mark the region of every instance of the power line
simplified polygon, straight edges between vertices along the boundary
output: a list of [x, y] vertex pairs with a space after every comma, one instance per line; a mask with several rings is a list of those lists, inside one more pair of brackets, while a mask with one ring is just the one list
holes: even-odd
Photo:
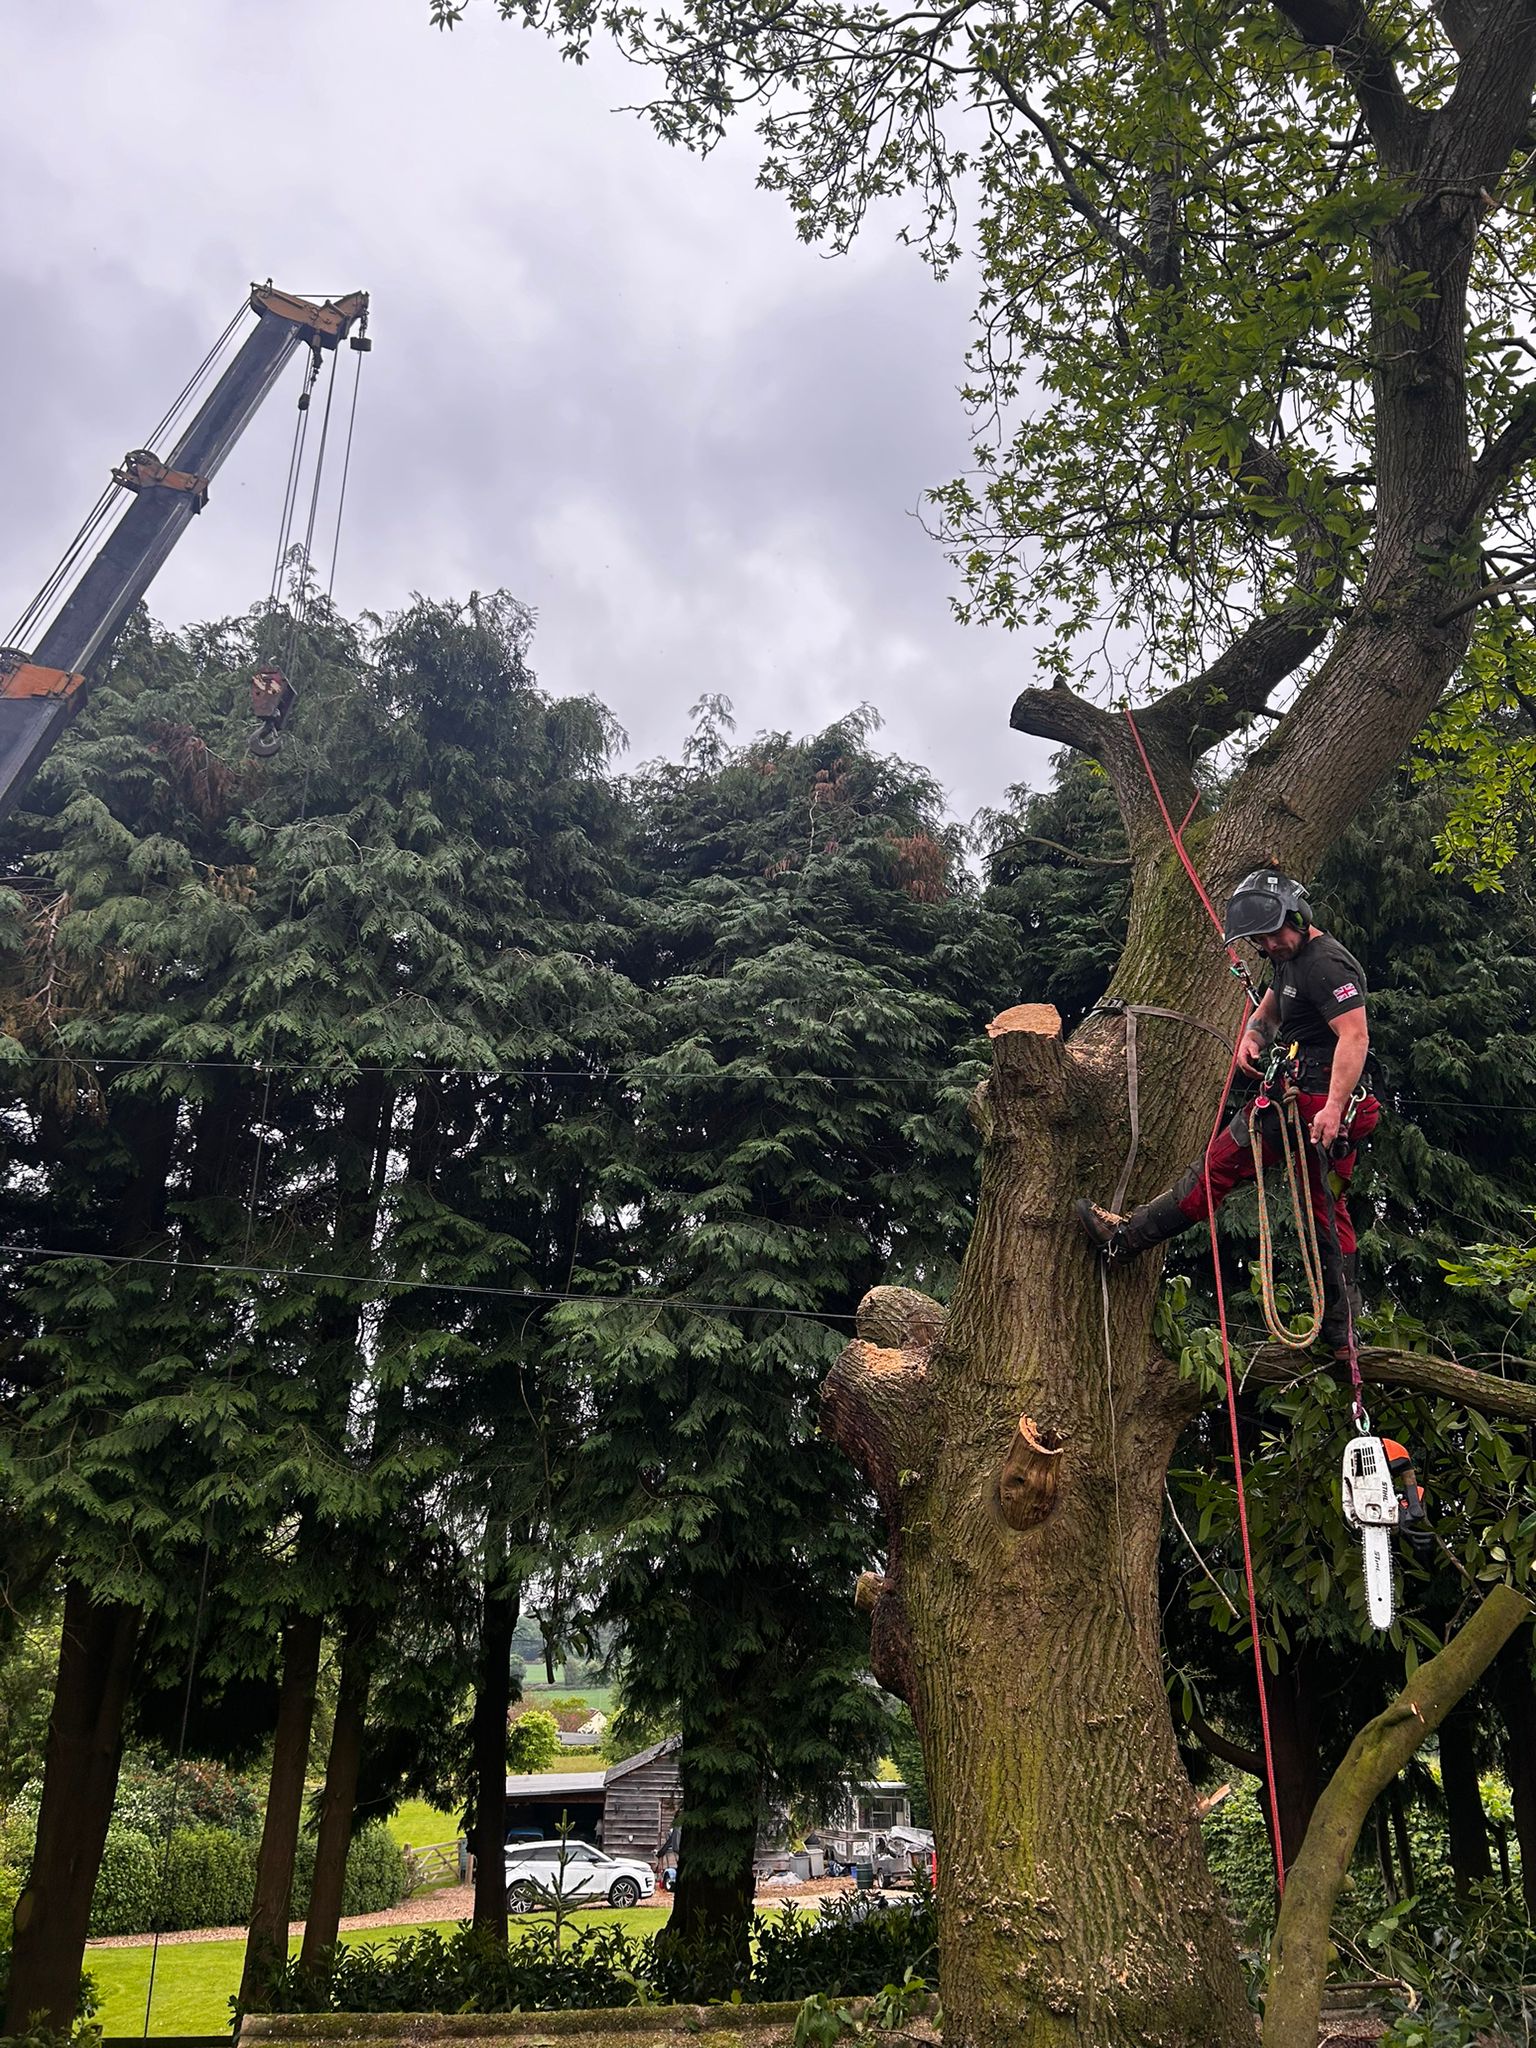
[[[561, 1069], [541, 1067], [502, 1067], [492, 1062], [464, 1066], [429, 1060], [392, 1063], [318, 1061], [215, 1060], [188, 1058], [166, 1051], [130, 1056], [99, 1056], [92, 1054], [26, 1054], [29, 1064], [128, 1069], [160, 1066], [188, 1071], [312, 1074], [344, 1081], [366, 1075], [416, 1075], [426, 1078], [556, 1079], [585, 1081], [594, 1086], [634, 1078], [619, 1069]], [[1384, 1108], [1438, 1108], [1536, 1117], [1536, 1104], [1411, 1097], [1390, 1090], [1382, 1100]], [[848, 1083], [881, 1078], [870, 1070], [856, 1073], [834, 1073], [817, 1070], [776, 1076], [780, 1082]], [[712, 1073], [681, 1077], [697, 1079], [726, 1078], [726, 1069], [716, 1068]]]
[[175, 1271], [191, 1271], [308, 1282], [334, 1282], [396, 1290], [457, 1294], [532, 1303], [585, 1303], [618, 1307], [630, 1305], [688, 1309], [700, 1313], [762, 1315], [820, 1323], [857, 1321], [853, 1312], [814, 1311], [764, 1304], [720, 1303], [661, 1293], [631, 1293], [608, 1295], [561, 1290], [514, 1289], [482, 1283], [433, 1281], [346, 1273], [320, 1269], [282, 1268], [0, 1242], [0, 1255], [52, 1261], [81, 1260], [104, 1266], [136, 1265]]

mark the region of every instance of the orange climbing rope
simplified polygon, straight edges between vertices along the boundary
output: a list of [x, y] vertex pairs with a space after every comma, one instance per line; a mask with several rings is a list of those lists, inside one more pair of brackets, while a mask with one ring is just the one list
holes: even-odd
[[[1240, 1442], [1235, 1383], [1218, 1246], [1215, 1206], [1207, 1197], [1208, 1223], [1246, 1587], [1270, 1811], [1271, 1831], [1278, 1892], [1283, 1896], [1285, 1877], [1284, 1855], [1280, 1831], [1266, 1686]], [[1174, 824], [1131, 710], [1127, 706], [1125, 714], [1136, 748], [1174, 849], [1209, 917], [1220, 935], [1234, 971], [1243, 982], [1246, 1003], [1255, 1004], [1252, 980], [1234, 948], [1226, 942], [1224, 926], [1183, 844], [1183, 829], [1195, 809], [1192, 803], [1181, 825]], [[1221, 1131], [1226, 1098], [1236, 1071], [1243, 1030], [1234, 1034], [1234, 1046], [1204, 1154], [1208, 1191], [1211, 1154]]]

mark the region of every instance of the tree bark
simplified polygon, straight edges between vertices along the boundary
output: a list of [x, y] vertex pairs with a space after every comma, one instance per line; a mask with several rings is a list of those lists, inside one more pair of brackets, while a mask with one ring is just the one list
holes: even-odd
[[318, 1823], [313, 1877], [300, 1954], [300, 1972], [316, 1983], [327, 1977], [339, 1929], [347, 1859], [352, 1837], [368, 1695], [371, 1681], [374, 1634], [373, 1618], [352, 1616], [342, 1648], [337, 1702]]
[[1504, 1760], [1511, 1787], [1513, 1819], [1521, 1854], [1522, 1886], [1528, 1920], [1536, 1925], [1536, 1685], [1532, 1682], [1530, 1630], [1523, 1631], [1503, 1653], [1498, 1674], [1497, 1697], [1506, 1732]]
[[687, 1826], [689, 1767], [685, 1744], [679, 1760], [683, 1794], [676, 1887], [672, 1913], [661, 1939], [666, 1949], [694, 1947], [690, 1974], [698, 1981], [699, 1995], [724, 1998], [741, 1983], [741, 1966], [748, 1960], [755, 1884], [756, 1814], [749, 1825], [726, 1831], [713, 1819], [708, 1827]]
[[[1065, 1050], [1055, 1010], [1028, 1004], [994, 1020], [995, 1067], [975, 1106], [985, 1145], [978, 1215], [950, 1313], [907, 1289], [875, 1289], [824, 1390], [824, 1423], [872, 1481], [890, 1529], [887, 1573], [873, 1600], [871, 1651], [876, 1677], [909, 1701], [921, 1733], [938, 1849], [940, 1970], [950, 2048], [1106, 2048], [1250, 2042], [1252, 2026], [1229, 1929], [1204, 1861], [1193, 1792], [1179, 1762], [1162, 1677], [1155, 1583], [1164, 1469], [1194, 1395], [1147, 1338], [1157, 1261], [1146, 1259], [1102, 1284], [1070, 1217], [1071, 1194], [1109, 1179], [1124, 1088], [1118, 1032], [1101, 1019]], [[1043, 1517], [1015, 1529], [1003, 1504], [1022, 1415], [1054, 1451], [1053, 1496]], [[1185, 1091], [1170, 1089], [1148, 1105], [1167, 1145], [1193, 1149], [1198, 1118]]]
[[1288, 1880], [1273, 1942], [1265, 2005], [1263, 2048], [1316, 2048], [1319, 2013], [1328, 1960], [1330, 1919], [1369, 1808], [1421, 1743], [1471, 1687], [1532, 1609], [1524, 1596], [1508, 1585], [1495, 1587], [1444, 1650], [1420, 1668], [1394, 1701], [1359, 1733], [1319, 1801], [1307, 1839]]
[[282, 1649], [283, 1671], [271, 1769], [239, 1997], [241, 2011], [266, 2009], [273, 1983], [286, 1964], [294, 1864], [301, 1821], [307, 1761], [314, 1713], [323, 1630], [320, 1616], [298, 1615], [285, 1628]]
[[505, 1873], [506, 1797], [508, 1715], [512, 1697], [511, 1670], [512, 1641], [520, 1612], [520, 1588], [508, 1587], [505, 1535], [494, 1523], [488, 1532], [479, 1660], [472, 1724], [473, 1818], [471, 1845], [475, 1860], [473, 1925], [505, 1941], [508, 1926]]
[[10, 1990], [4, 2031], [18, 2036], [38, 2021], [57, 2033], [68, 2033], [75, 2019], [93, 1893], [116, 1793], [122, 1750], [124, 1714], [142, 1616], [133, 1608], [94, 1602], [84, 1585], [72, 1580], [66, 1589], [59, 1665], [46, 1743], [43, 1785], [34, 1857], [28, 1880], [15, 1907]]
[[1442, 1786], [1446, 1803], [1450, 1860], [1458, 1896], [1467, 1897], [1476, 1885], [1491, 1881], [1493, 1869], [1485, 1815], [1480, 1794], [1473, 1719], [1463, 1706], [1447, 1716], [1441, 1727], [1439, 1740]]

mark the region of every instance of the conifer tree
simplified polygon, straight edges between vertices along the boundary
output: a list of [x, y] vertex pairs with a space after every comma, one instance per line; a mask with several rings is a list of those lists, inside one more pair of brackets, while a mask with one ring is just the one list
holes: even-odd
[[682, 1731], [683, 1835], [671, 1941], [712, 1940], [729, 1953], [746, 1938], [755, 1843], [767, 1800], [827, 1800], [844, 1772], [879, 1753], [884, 1718], [862, 1675], [868, 1651], [850, 1602], [854, 1574], [877, 1550], [861, 1482], [816, 1430], [816, 1391], [856, 1301], [883, 1265], [943, 1289], [965, 1224], [970, 1142], [960, 1111], [975, 1025], [1014, 975], [1007, 927], [981, 913], [931, 782], [872, 748], [867, 712], [800, 743], [772, 734], [739, 748], [727, 744], [725, 706], [708, 701], [682, 763], [651, 768], [636, 789], [645, 896], [631, 962], [650, 992], [639, 1051], [625, 1069], [636, 1117], [632, 1146], [601, 1183], [605, 1206], [634, 1220], [630, 1261], [644, 1296], [621, 1309], [569, 1311], [562, 1321], [592, 1379], [595, 1421], [581, 1461], [592, 1518], [614, 1536], [604, 1612], [619, 1628], [630, 1707]]

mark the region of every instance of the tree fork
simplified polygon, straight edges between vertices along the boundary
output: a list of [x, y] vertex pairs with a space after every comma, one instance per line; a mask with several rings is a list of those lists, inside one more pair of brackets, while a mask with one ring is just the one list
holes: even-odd
[[272, 1762], [238, 2002], [241, 2011], [266, 2009], [275, 1980], [286, 1964], [293, 1877], [324, 1627], [318, 1615], [298, 1614], [285, 1627], [282, 1645], [282, 1676]]
[[299, 1961], [300, 1972], [316, 1984], [329, 1975], [339, 1928], [347, 1859], [351, 1843], [372, 1666], [375, 1625], [371, 1613], [350, 1616], [341, 1652], [338, 1693], [317, 1828], [313, 1876]]

